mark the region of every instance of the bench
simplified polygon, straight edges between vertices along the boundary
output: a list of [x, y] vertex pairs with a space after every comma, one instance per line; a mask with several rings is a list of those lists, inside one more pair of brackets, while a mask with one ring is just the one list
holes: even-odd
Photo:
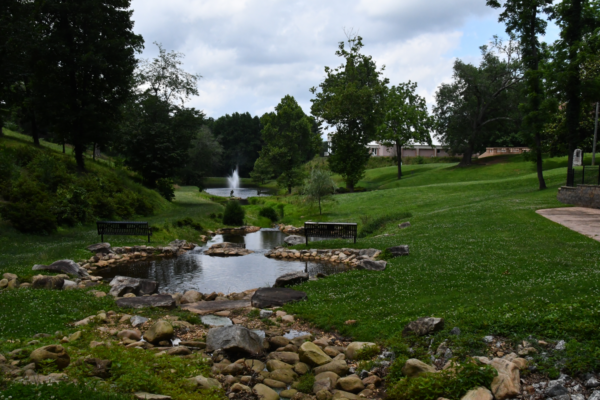
[[97, 224], [98, 234], [101, 235], [101, 241], [104, 242], [103, 235], [128, 235], [147, 236], [149, 243], [152, 232], [147, 222], [116, 221], [98, 221]]
[[305, 222], [304, 227], [304, 232], [306, 239], [306, 243], [308, 246], [309, 237], [328, 238], [333, 238], [354, 239], [354, 243], [356, 243], [357, 235], [357, 223], [336, 223], [314, 222]]

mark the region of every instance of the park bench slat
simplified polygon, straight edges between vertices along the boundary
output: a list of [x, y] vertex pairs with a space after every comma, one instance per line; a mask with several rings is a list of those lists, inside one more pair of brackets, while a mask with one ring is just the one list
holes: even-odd
[[356, 243], [357, 235], [357, 223], [335, 223], [305, 222], [304, 229], [307, 245], [310, 237], [354, 239], [354, 243]]
[[98, 234], [101, 235], [101, 241], [104, 242], [103, 235], [128, 235], [147, 236], [149, 243], [152, 232], [147, 222], [125, 221], [97, 221]]

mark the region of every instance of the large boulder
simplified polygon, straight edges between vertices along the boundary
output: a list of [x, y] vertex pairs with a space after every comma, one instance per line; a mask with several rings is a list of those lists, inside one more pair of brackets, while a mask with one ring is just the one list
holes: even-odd
[[157, 293], [159, 284], [155, 281], [147, 279], [143, 279], [120, 276], [116, 276], [109, 284], [111, 287], [109, 294], [115, 297], [121, 297], [127, 294], [132, 293], [138, 296], [148, 295]]
[[210, 329], [207, 334], [206, 339], [207, 347], [205, 351], [210, 352], [220, 349], [230, 353], [241, 353], [251, 355], [258, 355], [262, 353], [262, 339], [259, 335], [244, 327], [239, 325], [231, 325], [223, 327]]
[[172, 309], [176, 308], [176, 301], [169, 295], [159, 295], [155, 296], [149, 296], [130, 298], [119, 298], [116, 302], [116, 306], [123, 308], [144, 308], [155, 307], [159, 308]]
[[187, 290], [183, 295], [180, 300], [181, 305], [182, 304], [188, 304], [195, 303], [201, 301], [203, 298], [203, 294], [195, 290]]
[[174, 332], [173, 327], [169, 322], [165, 321], [159, 321], [151, 326], [149, 330], [145, 332], [144, 337], [145, 340], [151, 343], [156, 344], [162, 341], [170, 340], [174, 336]]
[[65, 281], [62, 277], [56, 276], [49, 276], [37, 275], [32, 278], [32, 283], [31, 287], [34, 289], [42, 289], [59, 290], [63, 289]]
[[299, 349], [299, 356], [301, 361], [313, 367], [317, 367], [331, 362], [331, 358], [326, 354], [323, 351], [320, 347], [311, 342], [304, 342]]
[[284, 287], [299, 284], [309, 280], [309, 274], [304, 272], [299, 271], [297, 272], [293, 272], [285, 274], [277, 278], [273, 287]]
[[409, 359], [405, 364], [402, 369], [402, 373], [406, 376], [410, 378], [419, 376], [428, 373], [435, 373], [437, 369], [417, 359]]
[[510, 361], [498, 358], [494, 358], [490, 364], [497, 370], [498, 374], [492, 382], [491, 387], [494, 398], [498, 400], [502, 400], [515, 397], [521, 392], [520, 377], [520, 372], [518, 366], [514, 363]]
[[387, 251], [391, 253], [393, 257], [397, 257], [402, 256], [409, 255], [409, 246], [407, 245], [399, 245], [401, 246], [396, 246], [388, 248], [387, 247]]
[[442, 330], [444, 327], [444, 320], [441, 318], [428, 317], [424, 317], [414, 321], [410, 322], [405, 328], [402, 333], [405, 336], [412, 333], [418, 336], [423, 336]]
[[466, 395], [461, 398], [461, 400], [493, 400], [493, 396], [491, 392], [486, 388], [484, 387], [480, 387], [469, 391]]
[[291, 236], [287, 236], [284, 240], [284, 242], [291, 246], [304, 244], [306, 242], [306, 238], [302, 236], [296, 235], [289, 235]]
[[78, 278], [89, 277], [89, 275], [87, 271], [72, 260], [61, 260], [53, 263], [49, 265], [35, 265], [31, 270], [38, 271], [40, 270], [60, 273], [64, 273]]
[[114, 254], [114, 252], [111, 248], [111, 247], [110, 243], [104, 242], [106, 243], [99, 243], [88, 246], [87, 249], [88, 250], [94, 254], [100, 253], [103, 254]]
[[252, 306], [260, 309], [278, 306], [283, 306], [283, 305], [291, 302], [304, 300], [307, 296], [305, 292], [298, 291], [287, 288], [259, 288], [254, 294], [251, 299]]
[[382, 271], [386, 270], [387, 262], [382, 260], [378, 261], [370, 260], [368, 259], [364, 259], [359, 262], [357, 266], [357, 269], [365, 270], [378, 271]]
[[346, 357], [351, 360], [354, 360], [358, 354], [359, 351], [369, 347], [378, 347], [375, 343], [367, 342], [351, 342], [347, 347], [345, 353]]
[[50, 362], [55, 364], [60, 371], [70, 365], [70, 358], [63, 347], [64, 346], [58, 345], [49, 345], [37, 349], [33, 351], [30, 355], [30, 360], [38, 367]]

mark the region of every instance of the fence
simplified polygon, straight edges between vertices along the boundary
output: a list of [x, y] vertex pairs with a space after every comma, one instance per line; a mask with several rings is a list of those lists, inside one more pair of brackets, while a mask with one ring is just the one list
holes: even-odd
[[566, 186], [570, 186], [573, 187], [581, 184], [584, 185], [600, 185], [600, 166], [596, 165], [596, 166], [587, 165], [589, 166], [574, 167], [567, 176], [567, 182]]

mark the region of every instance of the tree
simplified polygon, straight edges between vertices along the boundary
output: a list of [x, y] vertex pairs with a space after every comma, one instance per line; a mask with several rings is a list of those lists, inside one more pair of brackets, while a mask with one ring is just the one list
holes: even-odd
[[307, 199], [307, 201], [312, 203], [317, 202], [319, 209], [319, 213], [322, 214], [321, 202], [333, 194], [336, 187], [329, 171], [321, 169], [315, 168], [311, 170], [310, 175], [305, 184], [303, 192]]
[[[540, 190], [545, 189], [546, 185], [543, 175], [542, 146], [542, 132], [544, 123], [549, 119], [542, 106], [545, 96], [542, 83], [542, 73], [539, 68], [543, 53], [539, 39], [540, 35], [545, 35], [547, 23], [544, 19], [540, 18], [540, 14], [549, 10], [552, 0], [505, 0], [504, 9], [498, 20], [506, 23], [506, 32], [512, 35], [517, 35], [520, 43], [525, 78], [526, 102], [520, 106], [525, 114], [522, 127], [535, 154], [536, 165], [539, 185]], [[499, 0], [487, 0], [488, 5], [495, 8], [501, 8]]]
[[262, 185], [273, 177], [273, 171], [269, 163], [263, 158], [258, 158], [255, 163], [254, 168], [250, 174], [250, 176], [253, 182], [258, 185]]
[[213, 135], [208, 126], [204, 125], [201, 129], [199, 129], [195, 136], [191, 141], [191, 145], [188, 151], [188, 157], [181, 173], [181, 179], [185, 185], [193, 185], [202, 186], [202, 180], [214, 171], [220, 163], [223, 150], [220, 144]]
[[267, 113], [262, 116], [260, 121], [262, 126], [262, 139], [265, 145], [260, 152], [260, 159], [270, 166], [276, 176], [279, 176], [278, 180], [281, 186], [287, 189], [290, 194], [292, 189], [300, 183], [302, 178], [300, 167], [307, 159], [308, 155], [316, 153], [320, 147], [320, 138], [315, 137], [312, 127], [313, 119], [307, 116], [292, 96], [286, 95], [276, 107], [274, 112]]
[[336, 129], [331, 141], [331, 153], [328, 158], [331, 170], [341, 175], [345, 180], [347, 189], [352, 192], [356, 183], [362, 178], [370, 155], [367, 146], [374, 137], [383, 117], [384, 109], [385, 87], [389, 82], [387, 78], [382, 78], [384, 68], [378, 70], [371, 56], [360, 54], [363, 44], [361, 36], [348, 36], [348, 50], [344, 42], [340, 42], [336, 55], [344, 59], [343, 64], [336, 68], [325, 67], [326, 78], [319, 86], [309, 89], [315, 97], [312, 101], [311, 111], [314, 116]]
[[433, 126], [433, 119], [429, 116], [426, 102], [424, 98], [416, 94], [417, 83], [407, 82], [409, 83], [402, 83], [397, 86], [393, 86], [388, 92], [386, 96], [385, 109], [385, 114], [383, 118], [383, 123], [378, 127], [377, 134], [377, 140], [389, 147], [394, 145], [398, 161], [398, 173], [397, 178], [401, 179], [402, 175], [401, 164], [401, 148], [411, 142], [422, 143], [426, 142], [431, 145], [430, 131]]
[[497, 41], [494, 47], [500, 49], [505, 53], [506, 59], [502, 60], [491, 50], [486, 46], [481, 47], [483, 58], [479, 67], [474, 66], [457, 59], [454, 65], [453, 83], [442, 84], [436, 93], [436, 104], [433, 109], [436, 119], [437, 134], [443, 143], [448, 146], [453, 153], [462, 153], [461, 167], [471, 165], [472, 156], [475, 152], [484, 150], [501, 130], [501, 122], [513, 120], [516, 109], [514, 100], [508, 93], [510, 89], [517, 89], [521, 79], [519, 60], [515, 58], [516, 49], [510, 42], [506, 47]]
[[33, 73], [36, 95], [44, 99], [44, 117], [54, 130], [62, 132], [74, 148], [76, 162], [80, 171], [85, 170], [84, 153], [89, 144], [107, 142], [107, 132], [113, 131], [120, 118], [120, 107], [130, 98], [134, 72], [137, 62], [134, 54], [143, 48], [143, 38], [133, 32], [132, 12], [129, 8], [131, 0], [75, 0], [49, 1], [35, 0], [40, 33], [39, 54]]
[[242, 114], [238, 113], [228, 114], [217, 119], [212, 125], [213, 133], [223, 147], [223, 153], [221, 166], [219, 170], [220, 175], [228, 175], [237, 167], [241, 176], [247, 177], [253, 168], [263, 144], [261, 136], [261, 125], [259, 117], [253, 117], [247, 112]]

